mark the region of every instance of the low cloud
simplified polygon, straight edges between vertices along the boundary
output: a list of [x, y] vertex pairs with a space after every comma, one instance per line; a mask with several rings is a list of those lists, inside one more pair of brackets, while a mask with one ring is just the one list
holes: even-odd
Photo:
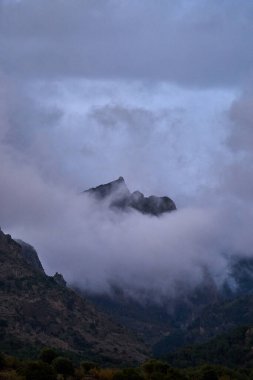
[[[97, 292], [110, 291], [111, 285], [121, 285], [133, 298], [152, 294], [158, 300], [168, 295], [173, 296], [180, 290], [190, 289], [201, 282], [206, 268], [219, 286], [227, 276], [229, 257], [235, 255], [252, 256], [252, 196], [253, 192], [252, 147], [252, 91], [243, 88], [252, 68], [253, 5], [247, 1], [170, 1], [140, 1], [133, 6], [130, 2], [109, 0], [102, 1], [0, 0], [0, 163], [0, 196], [1, 228], [34, 245], [47, 272], [61, 271], [68, 282]], [[168, 195], [177, 203], [178, 211], [156, 218], [136, 213], [116, 213], [81, 193], [85, 189], [120, 177], [124, 176], [131, 191], [140, 190], [147, 195]]]
[[[56, 146], [57, 137], [61, 137], [61, 147], [67, 146], [68, 141], [59, 125], [66, 115], [55, 108], [39, 108], [38, 118], [33, 117], [25, 124], [26, 116], [36, 115], [36, 105], [33, 110], [33, 103], [24, 101], [22, 110], [25, 116], [16, 121], [13, 115], [21, 115], [19, 103], [8, 100], [13, 97], [2, 96], [1, 117], [1, 140], [0, 159], [2, 163], [0, 174], [0, 204], [2, 229], [32, 244], [37, 250], [47, 272], [61, 271], [69, 283], [96, 292], [109, 292], [112, 285], [122, 286], [130, 296], [137, 298], [153, 295], [157, 301], [168, 296], [174, 297], [180, 291], [188, 291], [202, 282], [204, 271], [208, 270], [218, 285], [222, 283], [228, 274], [228, 258], [234, 254], [251, 255], [253, 239], [251, 231], [252, 209], [242, 198], [233, 195], [236, 186], [229, 186], [229, 170], [225, 162], [222, 167], [227, 176], [225, 186], [202, 192], [201, 203], [195, 200], [194, 207], [190, 203], [177, 211], [164, 215], [159, 218], [143, 215], [135, 211], [127, 213], [115, 212], [109, 209], [107, 204], [99, 204], [86, 195], [75, 192], [73, 187], [69, 186], [70, 179], [65, 168], [65, 177], [61, 181], [56, 175], [56, 166], [50, 173], [49, 166], [50, 160], [57, 160], [65, 154], [48, 148]], [[89, 147], [96, 146], [96, 136], [103, 136], [103, 143], [98, 143], [105, 158], [112, 146], [106, 149], [106, 139], [115, 137], [115, 143], [127, 146], [129, 164], [142, 168], [149, 164], [154, 174], [152, 159], [161, 157], [161, 149], [167, 149], [163, 142], [169, 135], [176, 140], [177, 133], [173, 128], [173, 111], [149, 111], [141, 107], [131, 108], [120, 105], [108, 105], [91, 109], [87, 116], [88, 124], [94, 132], [90, 131], [86, 139]], [[150, 161], [142, 162], [140, 145], [149, 146]], [[49, 139], [48, 130], [54, 128], [57, 132], [53, 140]], [[43, 153], [50, 152], [49, 157], [45, 161], [41, 161]], [[118, 155], [114, 149], [112, 159], [118, 158], [123, 159], [123, 155]], [[25, 137], [31, 140], [20, 140], [20, 127]], [[112, 167], [117, 168], [122, 167], [119, 159]], [[234, 126], [231, 133], [239, 133], [239, 127]], [[130, 191], [135, 190], [129, 180]], [[41, 140], [39, 145], [37, 137], [38, 132]], [[157, 144], [153, 151], [150, 144]], [[33, 122], [39, 127], [32, 129]], [[99, 171], [95, 179], [99, 182]], [[182, 123], [178, 126], [184, 131]], [[45, 119], [47, 126], [43, 127]], [[163, 174], [162, 167], [159, 174]]]
[[186, 208], [163, 216], [159, 218], [146, 216], [134, 211], [127, 213], [110, 211], [106, 205], [99, 204], [86, 195], [75, 195], [66, 189], [45, 183], [32, 168], [25, 165], [17, 165], [5, 158], [5, 170], [1, 172], [1, 195], [0, 200], [1, 216], [6, 232], [11, 232], [16, 237], [20, 237], [35, 246], [48, 273], [59, 271], [63, 273], [67, 281], [84, 289], [99, 292], [110, 291], [110, 285], [122, 286], [128, 294], [137, 298], [141, 295], [153, 294], [158, 300], [168, 296], [174, 296], [179, 289], [190, 289], [203, 281], [203, 269], [207, 269], [219, 286], [228, 274], [228, 256], [239, 253], [250, 255], [253, 241], [248, 222], [252, 216], [249, 211], [243, 214], [227, 206], [219, 209], [199, 208]]
[[18, 159], [20, 153], [16, 150], [14, 155], [2, 142], [1, 149], [1, 160], [4, 164], [1, 169], [0, 176], [1, 188], [0, 203], [2, 226], [6, 231], [34, 245], [38, 252], [44, 266], [48, 273], [56, 271], [62, 272], [68, 282], [96, 292], [110, 291], [110, 285], [122, 286], [129, 295], [137, 298], [146, 294], [153, 295], [158, 300], [168, 296], [175, 296], [180, 289], [190, 289], [203, 281], [203, 269], [207, 268], [219, 286], [228, 274], [228, 256], [235, 254], [251, 255], [253, 239], [249, 225], [252, 215], [251, 209], [242, 207], [238, 210], [235, 206], [235, 202], [228, 202], [216, 208], [209, 208], [207, 202], [206, 207], [184, 208], [158, 218], [146, 216], [134, 211], [127, 213], [116, 212], [109, 210], [106, 204], [99, 204], [84, 194], [73, 194], [72, 190], [61, 184], [56, 185], [43, 177], [33, 164]]
[[229, 194], [242, 202], [247, 202], [250, 209], [253, 198], [253, 168], [252, 164], [253, 160], [253, 94], [249, 84], [247, 86], [232, 104], [228, 112], [229, 120], [229, 133], [226, 142], [227, 147], [229, 148], [230, 156], [228, 162], [221, 167], [220, 180], [220, 184], [221, 190]]

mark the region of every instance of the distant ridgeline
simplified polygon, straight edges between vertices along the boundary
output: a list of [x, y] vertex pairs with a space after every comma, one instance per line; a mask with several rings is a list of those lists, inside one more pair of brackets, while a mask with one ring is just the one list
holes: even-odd
[[174, 202], [169, 197], [165, 196], [161, 197], [153, 196], [145, 197], [142, 193], [138, 191], [130, 192], [126, 185], [123, 177], [120, 177], [116, 180], [84, 191], [84, 193], [89, 194], [93, 196], [99, 200], [103, 200], [108, 199], [110, 207], [125, 210], [132, 208], [144, 214], [159, 216], [163, 213], [170, 212], [176, 210], [176, 206]]

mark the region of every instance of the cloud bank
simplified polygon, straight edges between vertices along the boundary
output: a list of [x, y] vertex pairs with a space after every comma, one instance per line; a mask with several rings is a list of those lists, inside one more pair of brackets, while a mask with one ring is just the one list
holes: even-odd
[[[134, 3], [110, 0], [97, 1], [1, 0], [0, 5], [0, 193], [1, 226], [4, 230], [34, 245], [48, 273], [62, 271], [67, 281], [94, 291], [109, 291], [111, 284], [121, 285], [130, 295], [138, 297], [144, 293], [153, 294], [156, 299], [175, 295], [181, 289], [190, 289], [203, 281], [203, 268], [207, 268], [219, 285], [228, 274], [228, 258], [235, 254], [252, 256], [252, 146], [253, 136], [252, 113], [253, 98], [250, 85], [252, 62], [252, 4], [247, 1], [170, 1], [139, 1]], [[115, 213], [79, 193], [83, 190], [120, 177], [124, 176], [131, 191], [138, 189], [148, 195], [169, 195], [176, 203], [179, 211], [157, 218], [145, 216], [137, 213]]]
[[[251, 232], [252, 208], [246, 196], [240, 192], [235, 192], [235, 186], [230, 186], [229, 179], [236, 181], [236, 176], [244, 174], [244, 156], [222, 166], [223, 171], [226, 175], [218, 188], [202, 192], [201, 204], [189, 205], [177, 211], [159, 218], [146, 216], [137, 212], [125, 213], [110, 211], [106, 204], [99, 204], [87, 196], [75, 193], [66, 181], [54, 181], [41, 170], [37, 162], [36, 150], [32, 150], [28, 156], [23, 154], [18, 141], [6, 137], [15, 131], [7, 124], [12, 122], [8, 117], [8, 105], [1, 110], [1, 129], [3, 133], [1, 143], [0, 157], [2, 164], [0, 174], [1, 190], [0, 203], [2, 226], [7, 231], [33, 244], [38, 251], [45, 269], [50, 273], [56, 270], [62, 272], [68, 282], [96, 292], [109, 291], [112, 284], [123, 287], [128, 294], [137, 298], [144, 294], [153, 295], [156, 300], [169, 296], [175, 296], [180, 291], [188, 290], [198, 285], [203, 279], [203, 269], [207, 268], [219, 286], [228, 274], [228, 258], [235, 254], [252, 255], [252, 236]], [[129, 115], [124, 109], [118, 108], [111, 114], [112, 109], [108, 108], [102, 112], [94, 110], [92, 116], [96, 121], [101, 119], [111, 129], [116, 128], [117, 123], [130, 119], [126, 127], [134, 126], [135, 112], [139, 121], [143, 118], [149, 120], [150, 114], [137, 110]], [[240, 132], [238, 121], [242, 116], [240, 111], [236, 118], [232, 117], [232, 126], [229, 145]], [[230, 112], [233, 117], [235, 107], [244, 110], [244, 96], [233, 104]], [[248, 194], [251, 183], [247, 182], [243, 188]], [[248, 150], [248, 145], [241, 144], [240, 151]], [[217, 179], [221, 175], [221, 165], [217, 170]], [[233, 167], [238, 164], [238, 170], [235, 174]]]

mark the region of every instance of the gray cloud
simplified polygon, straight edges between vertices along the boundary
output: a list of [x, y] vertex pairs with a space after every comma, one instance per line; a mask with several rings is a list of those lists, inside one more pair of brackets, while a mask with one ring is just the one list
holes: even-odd
[[0, 173], [1, 187], [0, 203], [2, 226], [7, 231], [30, 242], [37, 248], [43, 263], [49, 273], [55, 270], [61, 271], [69, 282], [94, 291], [109, 291], [110, 283], [121, 285], [131, 295], [137, 297], [142, 293], [156, 294], [156, 300], [165, 296], [174, 296], [183, 277], [185, 286], [188, 290], [201, 282], [204, 267], [208, 267], [218, 284], [227, 276], [227, 261], [223, 253], [232, 254], [240, 250], [247, 254], [251, 253], [252, 237], [248, 222], [251, 216], [249, 212], [241, 214], [225, 205], [221, 208], [186, 208], [158, 219], [141, 215], [137, 213], [121, 214], [110, 212], [105, 206], [99, 207], [90, 198], [75, 195], [66, 187], [46, 182], [32, 166], [17, 160], [1, 149], [1, 161], [4, 160], [5, 164]]
[[234, 101], [231, 107], [229, 112], [229, 116], [231, 121], [231, 133], [228, 139], [228, 143], [231, 148], [235, 151], [247, 151], [248, 153], [252, 153], [253, 145], [253, 92], [246, 89], [241, 96]]
[[[153, 88], [150, 95], [150, 89], [137, 88], [118, 83], [113, 83], [89, 85], [89, 90], [86, 94], [86, 82], [82, 85], [80, 93], [67, 85], [26, 85], [22, 82], [12, 83], [13, 88], [6, 100], [8, 107], [9, 128], [4, 137], [4, 141], [13, 154], [18, 150], [21, 157], [36, 167], [40, 174], [50, 181], [67, 184], [77, 191], [123, 175], [132, 186], [146, 193], [168, 194], [177, 200], [194, 191], [211, 176], [208, 172], [210, 158], [219, 148], [219, 126], [213, 128], [212, 119], [223, 103], [224, 94], [217, 95], [213, 102], [213, 94], [203, 91], [199, 93], [200, 101], [195, 93], [189, 94], [185, 105], [181, 99], [185, 92], [179, 96], [179, 100], [173, 101], [171, 90], [167, 93], [162, 87]], [[199, 122], [192, 112], [193, 108], [200, 117]], [[207, 104], [212, 106], [204, 111]]]
[[[210, 208], [207, 195], [205, 207], [187, 207], [159, 219], [144, 216], [135, 212], [127, 214], [116, 214], [108, 210], [106, 205], [99, 207], [89, 198], [75, 194], [68, 186], [68, 182], [52, 181], [50, 173], [46, 176], [35, 163], [37, 158], [35, 150], [28, 153], [26, 160], [20, 146], [3, 138], [1, 142], [0, 159], [3, 164], [0, 173], [1, 190], [0, 195], [1, 223], [5, 230], [31, 243], [37, 248], [46, 270], [50, 273], [57, 270], [62, 272], [68, 281], [95, 291], [109, 291], [111, 284], [121, 285], [132, 296], [138, 298], [142, 293], [155, 294], [157, 300], [166, 296], [174, 296], [182, 285], [180, 278], [185, 280], [183, 286], [189, 290], [202, 281], [204, 266], [208, 268], [218, 284], [227, 276], [227, 256], [239, 252], [251, 255], [252, 237], [249, 224], [252, 214], [251, 209], [241, 206], [238, 212], [234, 201]], [[89, 117], [98, 127], [107, 130], [112, 137], [113, 128], [108, 129], [106, 120], [115, 117], [128, 134], [134, 128], [138, 129], [140, 121], [144, 118], [144, 126], [150, 118], [153, 122], [159, 119], [158, 130], [161, 122], [161, 114], [154, 114], [138, 108], [130, 110], [117, 106], [93, 109]], [[12, 128], [13, 119], [8, 119], [10, 124], [6, 124], [6, 117], [1, 117], [1, 125], [7, 136]], [[4, 108], [12, 113], [13, 109], [8, 103]], [[152, 137], [150, 141], [154, 140], [154, 130], [149, 130]]]
[[27, 78], [58, 78], [69, 77], [141, 79], [151, 81], [170, 81], [185, 85], [202, 86], [213, 86], [238, 85], [242, 80], [246, 80], [252, 69], [253, 55], [252, 43], [253, 29], [252, 23], [253, 5], [250, 1], [244, 0], [239, 2], [235, 0], [193, 1], [138, 1], [134, 2], [109, 0], [86, 1], [48, 0], [2, 1], [0, 20], [0, 45], [1, 65], [7, 73]]
[[253, 158], [253, 94], [249, 83], [242, 93], [232, 104], [228, 113], [230, 123], [229, 124], [229, 132], [226, 143], [231, 153], [231, 155], [226, 165], [221, 168], [221, 189], [224, 190], [236, 198], [249, 203], [253, 201], [253, 164], [252, 166]]
[[[252, 128], [252, 97], [250, 91], [246, 91], [234, 100], [235, 94], [230, 88], [223, 91], [210, 87], [238, 86], [237, 90], [244, 89], [244, 80], [249, 77], [252, 65], [252, 3], [247, 1], [153, 1], [97, 1], [1, 0], [0, 5], [0, 66], [3, 73], [0, 78], [0, 194], [1, 226], [7, 231], [35, 245], [48, 272], [62, 271], [67, 280], [98, 291], [108, 289], [111, 283], [121, 284], [130, 294], [137, 295], [144, 290], [162, 296], [175, 293], [182, 277], [188, 288], [199, 283], [203, 275], [203, 267], [207, 267], [219, 284], [227, 273], [227, 256], [240, 252], [244, 255], [252, 255]], [[178, 212], [157, 219], [134, 213], [121, 215], [110, 212], [104, 204], [101, 209], [90, 199], [76, 194], [84, 189], [113, 179], [121, 175], [125, 177], [131, 191], [139, 189], [146, 194], [170, 195], [180, 207]], [[175, 82], [186, 88], [173, 87], [165, 81]]]

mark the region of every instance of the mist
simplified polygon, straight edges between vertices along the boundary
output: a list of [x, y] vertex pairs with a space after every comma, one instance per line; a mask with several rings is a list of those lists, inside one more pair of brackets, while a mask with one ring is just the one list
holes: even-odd
[[[158, 300], [188, 291], [201, 284], [207, 270], [219, 287], [229, 274], [229, 259], [235, 255], [252, 257], [253, 184], [252, 151], [253, 131], [252, 114], [253, 98], [251, 89], [252, 77], [252, 25], [250, 16], [253, 10], [249, 2], [226, 1], [222, 2], [178, 1], [166, 6], [161, 2], [150, 1], [133, 6], [129, 2], [99, 1], [54, 2], [48, 1], [0, 1], [0, 214], [0, 224], [3, 231], [34, 245], [47, 273], [61, 272], [69, 284], [98, 293], [109, 292], [112, 286], [121, 286], [128, 295], [138, 299], [151, 295]], [[130, 191], [139, 190], [146, 195], [170, 196], [179, 209], [158, 218], [140, 214], [136, 211], [118, 213], [81, 192], [87, 189], [113, 180], [123, 175]], [[53, 22], [50, 15], [58, 13], [57, 22]], [[151, 16], [153, 35], [149, 29]]]
[[[222, 168], [226, 176], [221, 176], [221, 165], [217, 170], [217, 179], [219, 186], [212, 189], [203, 188], [198, 201], [190, 202], [176, 211], [157, 217], [144, 215], [136, 211], [123, 212], [110, 209], [107, 202], [100, 202], [87, 195], [74, 191], [74, 187], [69, 186], [69, 181], [54, 181], [36, 166], [36, 160], [29, 162], [16, 146], [3, 139], [1, 146], [1, 172], [0, 176], [1, 188], [0, 202], [2, 226], [5, 232], [9, 232], [16, 238], [21, 238], [35, 247], [47, 273], [52, 275], [55, 271], [62, 272], [68, 283], [93, 292], [110, 292], [112, 286], [119, 286], [130, 296], [139, 299], [152, 294], [157, 301], [166, 297], [174, 297], [180, 292], [188, 291], [202, 283], [206, 268], [217, 284], [221, 285], [229, 274], [229, 258], [234, 255], [251, 256], [253, 239], [251, 231], [252, 207], [247, 197], [240, 196], [249, 193], [244, 184], [244, 192], [235, 191], [235, 186], [230, 186], [231, 181], [236, 181], [237, 175], [245, 175], [243, 167], [245, 156], [241, 161], [236, 157], [236, 163], [228, 161]], [[3, 130], [9, 131], [2, 115]], [[233, 134], [238, 131], [233, 123]], [[239, 170], [234, 172], [235, 163]]]

